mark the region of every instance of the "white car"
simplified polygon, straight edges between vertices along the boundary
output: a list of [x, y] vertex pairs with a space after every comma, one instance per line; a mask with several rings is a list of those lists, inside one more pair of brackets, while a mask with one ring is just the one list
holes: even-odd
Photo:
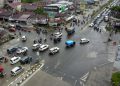
[[24, 69], [22, 66], [16, 66], [18, 67], [14, 67], [11, 71], [11, 75], [14, 76], [15, 76], [22, 72]]
[[49, 50], [49, 54], [53, 54], [52, 55], [59, 52], [60, 49], [58, 47], [54, 47], [50, 49]]
[[98, 14], [97, 17], [98, 18], [102, 15]]
[[85, 38], [81, 38], [83, 39], [80, 39], [80, 44], [90, 43], [89, 42], [89, 40]]
[[10, 59], [10, 62], [12, 65], [19, 62], [21, 59], [21, 57], [14, 57]]
[[26, 53], [28, 51], [28, 47], [20, 47], [22, 48], [18, 48], [16, 52], [18, 54]]
[[57, 37], [61, 37], [62, 35], [62, 33], [61, 32], [58, 32], [54, 33], [54, 36]]
[[27, 39], [26, 36], [22, 36], [21, 38], [24, 43]]
[[45, 44], [43, 45], [41, 45], [39, 49], [39, 51], [44, 51], [48, 49], [49, 47], [49, 45]]
[[90, 23], [89, 26], [89, 27], [93, 27], [94, 25], [94, 23]]
[[41, 44], [35, 43], [37, 44], [33, 44], [32, 49], [33, 50], [38, 50], [40, 48]]

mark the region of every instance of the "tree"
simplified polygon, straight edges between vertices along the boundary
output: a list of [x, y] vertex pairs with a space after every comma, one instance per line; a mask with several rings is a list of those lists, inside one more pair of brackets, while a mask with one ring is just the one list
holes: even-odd
[[120, 6], [114, 6], [110, 8], [111, 10], [112, 17], [113, 16], [117, 18], [120, 18]]
[[36, 2], [41, 0], [21, 0], [21, 2], [26, 3], [31, 3]]
[[39, 8], [38, 8], [34, 11], [37, 15], [38, 14], [46, 15], [46, 13], [45, 13], [43, 8], [41, 7]]

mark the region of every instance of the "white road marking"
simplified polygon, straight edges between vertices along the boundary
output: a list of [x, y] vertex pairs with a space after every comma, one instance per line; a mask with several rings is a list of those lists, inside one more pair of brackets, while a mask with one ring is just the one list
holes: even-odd
[[89, 73], [88, 71], [85, 75], [82, 75], [84, 76], [79, 79], [85, 82], [88, 77]]
[[56, 65], [54, 66], [55, 70], [60, 64], [59, 60]]
[[80, 80], [80, 85], [83, 86], [85, 86], [83, 82], [81, 81]]
[[76, 86], [77, 80], [75, 80], [74, 86]]

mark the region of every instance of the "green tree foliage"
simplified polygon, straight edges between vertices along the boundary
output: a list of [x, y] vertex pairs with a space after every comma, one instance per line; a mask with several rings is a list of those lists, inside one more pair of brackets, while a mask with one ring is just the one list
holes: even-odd
[[120, 72], [117, 72], [112, 74], [112, 80], [111, 78], [113, 85], [114, 86], [119, 86], [120, 82]]
[[120, 12], [120, 6], [113, 6], [112, 8], [111, 6], [111, 11], [116, 11]]
[[111, 12], [112, 16], [117, 17], [115, 18], [120, 18], [120, 6], [115, 6], [111, 7]]
[[44, 12], [43, 8], [38, 8], [34, 11], [36, 14], [40, 14], [44, 13]]
[[37, 8], [34, 12], [37, 14], [46, 15], [46, 13], [45, 13], [43, 8], [41, 7], [39, 8]]
[[36, 2], [41, 0], [21, 0], [21, 2], [26, 3], [31, 3]]

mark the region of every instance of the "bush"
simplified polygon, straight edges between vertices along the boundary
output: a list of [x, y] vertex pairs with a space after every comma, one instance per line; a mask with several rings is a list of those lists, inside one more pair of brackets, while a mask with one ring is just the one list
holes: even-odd
[[38, 8], [35, 10], [33, 11], [37, 14], [44, 15], [48, 15], [43, 11], [45, 10], [41, 7], [39, 8]]
[[112, 80], [111, 78], [113, 86], [119, 86], [120, 82], [120, 72], [117, 72], [112, 74]]

